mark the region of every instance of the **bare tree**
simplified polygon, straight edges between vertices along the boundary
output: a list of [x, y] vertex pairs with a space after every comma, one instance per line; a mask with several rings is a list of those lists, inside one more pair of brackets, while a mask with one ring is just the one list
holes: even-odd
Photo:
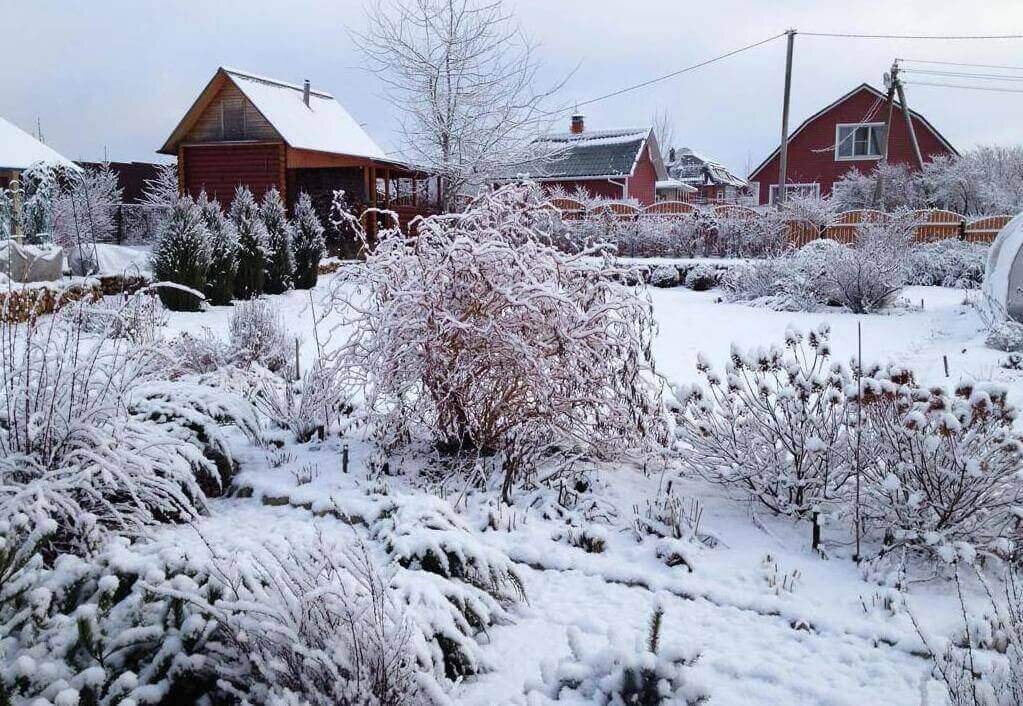
[[554, 114], [549, 102], [565, 80], [543, 89], [535, 87], [542, 65], [535, 55], [535, 46], [500, 0], [378, 0], [368, 8], [368, 27], [354, 38], [368, 59], [369, 67], [382, 81], [390, 98], [402, 110], [401, 129], [406, 158], [438, 175], [442, 181], [442, 205], [448, 208], [459, 194], [468, 193], [495, 177], [529, 170], [538, 155], [531, 139], [546, 128]]
[[655, 136], [662, 152], [663, 157], [667, 159], [672, 148], [675, 147], [676, 133], [675, 125], [672, 117], [666, 109], [655, 112], [651, 118], [651, 122]]

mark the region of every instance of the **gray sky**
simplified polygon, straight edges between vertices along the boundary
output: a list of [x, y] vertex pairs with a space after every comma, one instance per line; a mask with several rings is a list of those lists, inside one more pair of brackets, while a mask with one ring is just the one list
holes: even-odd
[[[392, 149], [397, 117], [367, 72], [345, 29], [363, 24], [361, 0], [319, 2], [94, 0], [89, 2], [0, 0], [5, 56], [0, 84], [0, 115], [33, 133], [38, 117], [47, 143], [71, 159], [102, 159], [105, 147], [111, 160], [149, 160], [219, 65], [228, 65], [298, 83], [308, 76], [315, 87], [331, 91], [386, 149]], [[538, 41], [552, 81], [579, 66], [562, 94], [566, 103], [578, 102], [657, 76], [794, 27], [803, 31], [912, 34], [1023, 34], [1023, 3], [1019, 0], [907, 0], [880, 2], [777, 0], [766, 2], [720, 0], [710, 3], [650, 0], [508, 0], [528, 33]], [[674, 119], [679, 144], [699, 149], [741, 172], [758, 163], [778, 143], [785, 41], [777, 41], [672, 80], [585, 107], [587, 125], [593, 129], [648, 124], [654, 111], [667, 109]], [[882, 76], [894, 57], [1023, 66], [1023, 40], [985, 41], [856, 40], [801, 36], [796, 39], [792, 107], [792, 127], [863, 80], [881, 86]], [[1023, 95], [910, 86], [908, 99], [959, 149], [990, 143], [1023, 143]], [[954, 84], [965, 80], [929, 77]], [[984, 69], [931, 68], [980, 72]]]

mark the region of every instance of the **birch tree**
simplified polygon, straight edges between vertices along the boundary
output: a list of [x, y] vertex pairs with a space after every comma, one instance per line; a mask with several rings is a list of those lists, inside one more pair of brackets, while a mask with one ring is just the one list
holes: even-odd
[[529, 39], [501, 0], [379, 0], [368, 8], [368, 27], [354, 39], [366, 56], [370, 69], [380, 78], [389, 97], [401, 111], [400, 130], [405, 158], [439, 176], [442, 184], [441, 205], [449, 209], [460, 194], [470, 194], [495, 177], [530, 171], [539, 155], [532, 139], [546, 129], [552, 116], [551, 101], [564, 80], [542, 89], [538, 85], [543, 66], [536, 56], [536, 44]]

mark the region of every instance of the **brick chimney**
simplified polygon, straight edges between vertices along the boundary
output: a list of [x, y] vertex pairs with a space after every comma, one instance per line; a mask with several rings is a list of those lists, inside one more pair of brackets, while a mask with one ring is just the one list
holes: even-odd
[[310, 104], [310, 97], [311, 87], [309, 79], [305, 79], [303, 86], [303, 100], [307, 108]]
[[574, 134], [580, 134], [584, 132], [584, 114], [577, 112], [571, 116], [571, 124], [570, 131]]

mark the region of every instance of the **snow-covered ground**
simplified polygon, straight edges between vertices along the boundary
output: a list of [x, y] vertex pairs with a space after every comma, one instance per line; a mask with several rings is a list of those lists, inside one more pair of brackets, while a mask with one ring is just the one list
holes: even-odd
[[[643, 638], [656, 600], [666, 608], [662, 642], [682, 645], [701, 653], [692, 674], [718, 705], [771, 704], [921, 704], [927, 690], [941, 704], [936, 684], [924, 684], [929, 668], [903, 600], [928, 630], [947, 636], [961, 621], [953, 591], [943, 579], [917, 583], [901, 594], [875, 580], [852, 561], [852, 539], [844, 527], [826, 528], [826, 559], [809, 551], [809, 529], [732, 498], [723, 488], [681, 477], [668, 461], [640, 467], [627, 464], [592, 469], [583, 499], [595, 502], [607, 550], [591, 554], [560, 540], [565, 523], [541, 517], [541, 504], [524, 495], [513, 509], [499, 508], [493, 497], [454, 486], [447, 497], [483, 543], [505, 552], [519, 567], [529, 602], [511, 608], [511, 622], [490, 629], [482, 647], [493, 670], [457, 685], [451, 698], [461, 704], [545, 703], [526, 694], [540, 679], [541, 664], [568, 655], [567, 631], [574, 626], [594, 645]], [[745, 347], [780, 342], [787, 327], [810, 328], [827, 321], [836, 359], [855, 356], [860, 325], [865, 360], [895, 360], [915, 370], [923, 383], [952, 385], [964, 379], [997, 380], [1009, 386], [1011, 400], [1023, 400], [1023, 373], [1000, 368], [998, 353], [984, 347], [980, 320], [961, 290], [916, 287], [905, 290], [903, 303], [886, 314], [858, 316], [840, 312], [792, 313], [718, 302], [718, 292], [695, 292], [681, 288], [652, 291], [659, 332], [654, 346], [659, 370], [672, 383], [695, 381], [697, 352], [722, 366], [733, 342]], [[226, 552], [246, 550], [266, 541], [321, 533], [343, 544], [360, 532], [349, 520], [373, 512], [365, 488], [369, 449], [356, 441], [332, 439], [287, 448], [285, 454], [252, 448], [243, 457], [239, 482], [247, 496], [214, 501], [212, 515], [197, 526], [163, 528], [157, 541], [179, 543], [198, 532]], [[673, 493], [701, 511], [700, 532], [716, 539], [715, 546], [689, 545], [686, 558], [692, 569], [666, 566], [657, 556], [656, 540], [639, 541], [632, 528], [636, 515], [667, 492], [669, 482]], [[312, 306], [330, 285], [326, 277], [316, 290], [276, 296], [290, 330], [301, 339], [302, 365], [307, 366], [316, 355]], [[198, 332], [206, 326], [224, 336], [232, 308], [216, 307], [202, 314], [171, 314], [169, 330]], [[399, 475], [388, 480], [392, 493], [422, 493], [415, 480]], [[319, 474], [299, 487], [291, 471], [311, 464]], [[350, 473], [340, 472], [342, 445], [350, 446]]]

